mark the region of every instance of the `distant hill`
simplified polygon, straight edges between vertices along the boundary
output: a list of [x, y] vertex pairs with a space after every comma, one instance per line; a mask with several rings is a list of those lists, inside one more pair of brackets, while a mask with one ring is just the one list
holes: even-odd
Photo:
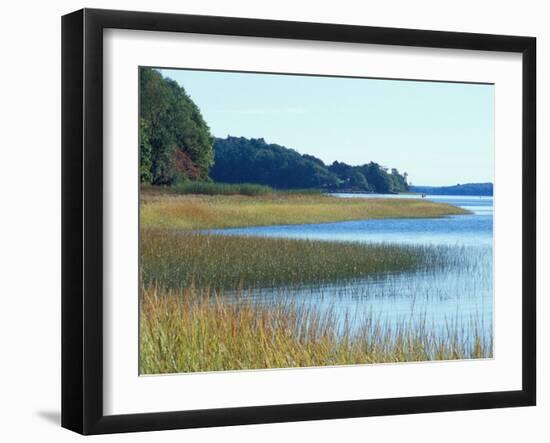
[[459, 184], [451, 186], [436, 187], [434, 186], [410, 186], [410, 192], [423, 193], [431, 195], [461, 195], [484, 196], [493, 196], [493, 183], [468, 183], [466, 184]]
[[280, 189], [298, 189], [313, 188], [336, 192], [361, 192], [394, 193], [408, 191], [407, 178], [406, 174], [401, 175], [395, 168], [390, 170], [374, 162], [356, 166], [335, 161], [329, 167], [320, 159], [308, 154], [301, 154], [296, 151], [277, 144], [269, 144], [262, 138], [228, 137], [224, 139], [216, 138], [214, 144], [214, 164], [210, 171], [210, 176], [215, 182], [232, 183], [251, 183], [269, 186]]

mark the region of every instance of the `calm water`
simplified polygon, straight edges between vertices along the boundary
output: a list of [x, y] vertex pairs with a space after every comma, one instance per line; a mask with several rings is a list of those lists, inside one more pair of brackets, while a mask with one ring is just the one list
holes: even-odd
[[[381, 243], [431, 245], [446, 245], [449, 263], [444, 270], [421, 271], [378, 276], [336, 285], [310, 286], [303, 288], [287, 288], [288, 299], [307, 305], [311, 303], [321, 310], [331, 310], [349, 325], [359, 324], [364, 316], [372, 316], [390, 324], [396, 324], [423, 322], [436, 333], [445, 331], [449, 327], [467, 327], [474, 323], [487, 334], [492, 334], [493, 303], [492, 243], [493, 233], [493, 197], [439, 196], [426, 196], [428, 200], [448, 203], [471, 210], [471, 215], [452, 216], [434, 219], [398, 219], [370, 220], [317, 224], [273, 226], [217, 230], [211, 231], [219, 234], [278, 237], [369, 243]], [[264, 289], [250, 295], [258, 301], [271, 301], [275, 297], [281, 298], [281, 290]], [[362, 198], [376, 198], [376, 195], [340, 194], [341, 197]], [[392, 196], [389, 198], [413, 198], [410, 196]]]

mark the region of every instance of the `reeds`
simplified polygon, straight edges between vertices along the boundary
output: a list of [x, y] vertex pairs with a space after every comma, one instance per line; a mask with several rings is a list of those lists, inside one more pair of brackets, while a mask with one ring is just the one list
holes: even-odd
[[141, 276], [145, 285], [155, 284], [170, 288], [201, 287], [210, 287], [214, 289], [230, 289], [333, 282], [362, 278], [370, 275], [409, 271], [421, 268], [432, 268], [443, 261], [442, 257], [448, 248], [379, 244], [360, 244], [348, 242], [331, 242], [277, 238], [228, 236], [155, 229], [141, 229]]
[[140, 372], [144, 374], [301, 367], [480, 358], [492, 357], [492, 343], [476, 322], [471, 322], [465, 326], [452, 326], [444, 333], [432, 331], [427, 322], [411, 324], [406, 319], [394, 326], [372, 316], [365, 317], [360, 327], [352, 329], [341, 325], [332, 310], [321, 312], [308, 305], [298, 305], [283, 299], [266, 304], [247, 301], [243, 292], [243, 300], [238, 303], [230, 302], [221, 293], [215, 294], [208, 289], [198, 290], [190, 288], [179, 291], [164, 291], [153, 286], [142, 288], [140, 323]]
[[[328, 292], [337, 304], [339, 300], [333, 285], [352, 297], [364, 297], [363, 291], [373, 292], [369, 296], [391, 297], [405, 289], [397, 276], [418, 272], [453, 277], [453, 271], [479, 273], [479, 260], [463, 260], [473, 253], [486, 257], [478, 252], [449, 247], [366, 244], [276, 238], [227, 236], [196, 232], [203, 229], [284, 224], [316, 223], [375, 218], [436, 217], [467, 212], [453, 206], [412, 199], [344, 199], [311, 193], [283, 193], [237, 185], [196, 184], [180, 190], [142, 189], [140, 212], [140, 275], [142, 287], [140, 295], [140, 370], [143, 374], [318, 366], [492, 357], [492, 328], [473, 319], [465, 324], [450, 323], [446, 329], [434, 328], [429, 321], [418, 321], [418, 313], [390, 322], [364, 312], [348, 312], [342, 321], [342, 309], [321, 309], [313, 303], [296, 302], [299, 291]], [[445, 288], [424, 289], [415, 280], [406, 290], [415, 297], [445, 297]], [[382, 275], [392, 284], [388, 287], [354, 286], [354, 281]], [[261, 299], [254, 296], [258, 290], [269, 291], [269, 297]]]

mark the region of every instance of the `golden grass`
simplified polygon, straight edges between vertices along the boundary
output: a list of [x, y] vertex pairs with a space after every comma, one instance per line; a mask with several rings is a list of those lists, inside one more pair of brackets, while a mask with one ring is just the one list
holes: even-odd
[[[309, 307], [280, 302], [263, 305], [250, 301], [230, 302], [221, 295], [214, 296], [210, 291], [189, 289], [177, 292], [162, 292], [153, 286], [142, 289], [140, 324], [140, 374], [146, 374], [321, 366], [477, 358], [492, 357], [492, 344], [484, 341], [482, 332], [473, 324], [470, 331], [455, 327], [443, 337], [428, 330], [426, 325], [410, 325], [406, 321], [394, 327], [371, 317], [365, 319], [359, 332], [353, 333], [347, 328], [338, 328], [335, 315], [330, 311], [323, 314]], [[463, 339], [467, 336], [475, 337], [470, 342]]]
[[319, 194], [305, 194], [279, 193], [255, 196], [229, 195], [182, 195], [145, 188], [141, 190], [140, 221], [142, 227], [155, 227], [193, 230], [272, 225], [319, 223], [342, 221], [390, 218], [429, 218], [468, 213], [468, 211], [448, 204], [436, 203], [421, 199], [370, 199], [342, 198]]

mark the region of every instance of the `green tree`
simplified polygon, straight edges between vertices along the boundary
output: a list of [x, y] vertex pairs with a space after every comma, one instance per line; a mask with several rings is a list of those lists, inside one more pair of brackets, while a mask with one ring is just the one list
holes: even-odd
[[139, 124], [140, 156], [140, 181], [143, 183], [151, 183], [152, 179], [152, 147], [150, 141], [150, 129], [148, 124], [146, 120], [140, 117]]
[[165, 78], [157, 71], [151, 68], [140, 68], [140, 149], [144, 150], [140, 155], [140, 176], [142, 181], [158, 185], [170, 185], [179, 180], [195, 179], [207, 180], [209, 169], [213, 163], [213, 137], [197, 106], [182, 88], [175, 81]]
[[216, 139], [214, 147], [215, 155], [215, 163], [211, 171], [211, 177], [216, 181], [231, 183], [253, 183], [267, 185], [277, 188], [284, 189], [310, 188], [331, 189], [338, 184], [338, 177], [329, 171], [326, 166], [321, 160], [310, 155], [301, 155], [297, 151], [275, 144], [267, 144], [264, 139], [249, 139], [242, 137], [233, 137], [229, 136], [225, 139]]
[[369, 183], [360, 166], [352, 166], [342, 162], [335, 161], [328, 169], [338, 175], [341, 182], [339, 187], [343, 190], [351, 191], [370, 192], [375, 190]]
[[359, 167], [360, 170], [366, 178], [368, 182], [372, 185], [374, 190], [379, 193], [388, 193], [393, 192], [392, 181], [389, 175], [383, 167], [378, 164], [374, 162], [369, 163]]

